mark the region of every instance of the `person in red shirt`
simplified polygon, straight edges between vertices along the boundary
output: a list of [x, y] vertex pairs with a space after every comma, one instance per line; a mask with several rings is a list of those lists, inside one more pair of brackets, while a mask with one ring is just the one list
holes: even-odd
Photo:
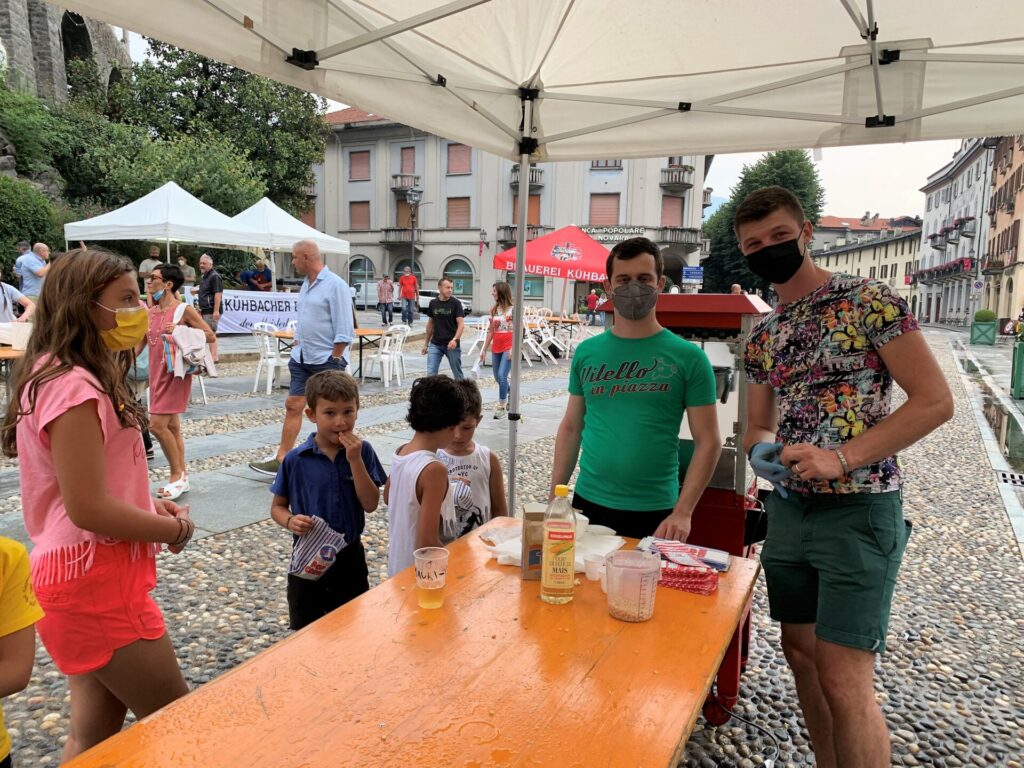
[[404, 324], [411, 325], [413, 321], [415, 309], [419, 291], [418, 281], [416, 277], [412, 272], [411, 267], [406, 266], [402, 275], [399, 279], [401, 306], [401, 317]]
[[586, 318], [588, 325], [595, 325], [597, 318], [596, 308], [598, 304], [599, 298], [596, 293], [596, 289], [591, 289], [586, 298], [586, 305], [587, 309], [586, 314]]

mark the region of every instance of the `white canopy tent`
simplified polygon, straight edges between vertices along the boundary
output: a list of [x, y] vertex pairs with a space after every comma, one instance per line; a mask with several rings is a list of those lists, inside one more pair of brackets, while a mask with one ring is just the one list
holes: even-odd
[[197, 199], [172, 181], [131, 203], [117, 209], [86, 220], [66, 224], [64, 228], [65, 239], [69, 241], [126, 240], [153, 240], [165, 242], [169, 250], [170, 241], [216, 245], [231, 245], [256, 248], [262, 244], [257, 234]]
[[309, 240], [316, 242], [321, 252], [348, 256], [350, 252], [348, 241], [327, 235], [295, 218], [267, 198], [264, 198], [232, 218], [232, 221], [253, 233], [262, 240], [262, 247], [270, 252], [271, 268], [275, 281], [277, 271], [275, 253], [279, 251], [290, 252], [293, 245], [299, 240]]
[[[643, 157], [894, 142], [1019, 132], [1024, 122], [1024, 19], [1019, 0], [992, 0], [968, 5], [958, 0], [783, 0], [769, 5], [733, 0], [643, 0], [387, 0], [85, 0], [63, 0], [66, 7], [392, 119], [517, 160], [526, 169], [532, 161]], [[514, 502], [519, 351], [517, 333], [510, 407], [510, 500]], [[523, 272], [526, 227], [518, 227], [517, 275]], [[516, 324], [521, 323], [522, 279], [516, 279]], [[527, 221], [527, 195], [519, 197], [518, 221]]]

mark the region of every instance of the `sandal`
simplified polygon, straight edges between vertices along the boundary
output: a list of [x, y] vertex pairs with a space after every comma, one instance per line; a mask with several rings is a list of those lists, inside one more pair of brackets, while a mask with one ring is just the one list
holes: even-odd
[[173, 501], [177, 499], [183, 494], [190, 491], [190, 484], [187, 475], [183, 475], [181, 479], [177, 481], [171, 482], [161, 488], [157, 492], [157, 497], [165, 500], [169, 500]]

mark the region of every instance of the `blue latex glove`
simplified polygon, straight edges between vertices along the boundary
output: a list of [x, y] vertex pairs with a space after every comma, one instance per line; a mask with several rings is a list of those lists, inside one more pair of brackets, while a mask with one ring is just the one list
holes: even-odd
[[781, 452], [784, 447], [780, 444], [761, 442], [752, 447], [749, 456], [750, 464], [755, 475], [771, 482], [782, 498], [788, 498], [788, 492], [778, 482], [791, 475], [791, 471], [781, 463]]

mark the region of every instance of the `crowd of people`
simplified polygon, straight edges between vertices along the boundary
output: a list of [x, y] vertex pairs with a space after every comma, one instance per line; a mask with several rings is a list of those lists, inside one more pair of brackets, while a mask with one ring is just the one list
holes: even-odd
[[[71, 726], [63, 757], [67, 760], [121, 729], [128, 709], [141, 718], [187, 692], [159, 607], [149, 595], [156, 582], [155, 554], [165, 547], [179, 554], [195, 531], [188, 509], [174, 502], [189, 489], [179, 419], [189, 383], [162, 379], [158, 338], [181, 322], [213, 339], [222, 284], [204, 255], [198, 312], [177, 300], [186, 276], [176, 264], [145, 264], [149, 303], [141, 302], [137, 271], [127, 260], [103, 251], [80, 248], [47, 265], [48, 249], [35, 247], [19, 269], [42, 280], [33, 336], [16, 372], [1, 436], [4, 454], [19, 459], [25, 526], [35, 546], [28, 561], [20, 545], [0, 539], [0, 696], [24, 687], [30, 674], [36, 632], [70, 685]], [[733, 228], [751, 272], [774, 285], [780, 301], [746, 339], [747, 423], [743, 446], [755, 474], [769, 483], [767, 536], [762, 552], [771, 618], [782, 623], [782, 641], [819, 766], [888, 766], [890, 741], [872, 686], [877, 655], [884, 652], [893, 590], [911, 526], [904, 521], [897, 454], [952, 416], [952, 400], [945, 380], [904, 301], [881, 282], [824, 271], [808, 257], [812, 228], [793, 193], [775, 187], [752, 192], [737, 209]], [[303, 277], [281, 441], [274, 457], [250, 466], [273, 477], [270, 517], [294, 537], [286, 588], [290, 627], [299, 630], [370, 588], [361, 538], [367, 513], [387, 504], [390, 576], [411, 565], [415, 548], [447, 544], [494, 517], [508, 514], [499, 458], [473, 439], [484, 413], [478, 384], [461, 376], [462, 312], [445, 279], [429, 309], [424, 349], [429, 375], [412, 382], [407, 418], [414, 435], [392, 454], [389, 475], [370, 442], [358, 436], [359, 386], [346, 371], [353, 335], [351, 293], [309, 240], [293, 247], [293, 267]], [[607, 258], [605, 290], [614, 310], [611, 328], [580, 343], [571, 361], [566, 409], [556, 435], [550, 487], [568, 483], [579, 464], [573, 507], [623, 535], [687, 540], [694, 511], [721, 455], [714, 372], [703, 350], [660, 326], [654, 308], [666, 282], [660, 248], [644, 237], [618, 243]], [[490, 349], [502, 413], [508, 396], [508, 359], [513, 328], [509, 285], [495, 283], [482, 359]], [[151, 495], [143, 439], [148, 422], [171, 462], [170, 483]], [[321, 535], [338, 543], [338, 557], [319, 579], [304, 578], [309, 538]], [[151, 356], [149, 417], [127, 381], [142, 348]], [[680, 480], [678, 434], [686, 417], [694, 451]], [[907, 392], [906, 403], [891, 410], [892, 382]], [[304, 417], [316, 427], [296, 448]], [[405, 320], [407, 276], [399, 282]], [[446, 357], [454, 377], [436, 373]], [[388, 305], [386, 284], [377, 297]]]

